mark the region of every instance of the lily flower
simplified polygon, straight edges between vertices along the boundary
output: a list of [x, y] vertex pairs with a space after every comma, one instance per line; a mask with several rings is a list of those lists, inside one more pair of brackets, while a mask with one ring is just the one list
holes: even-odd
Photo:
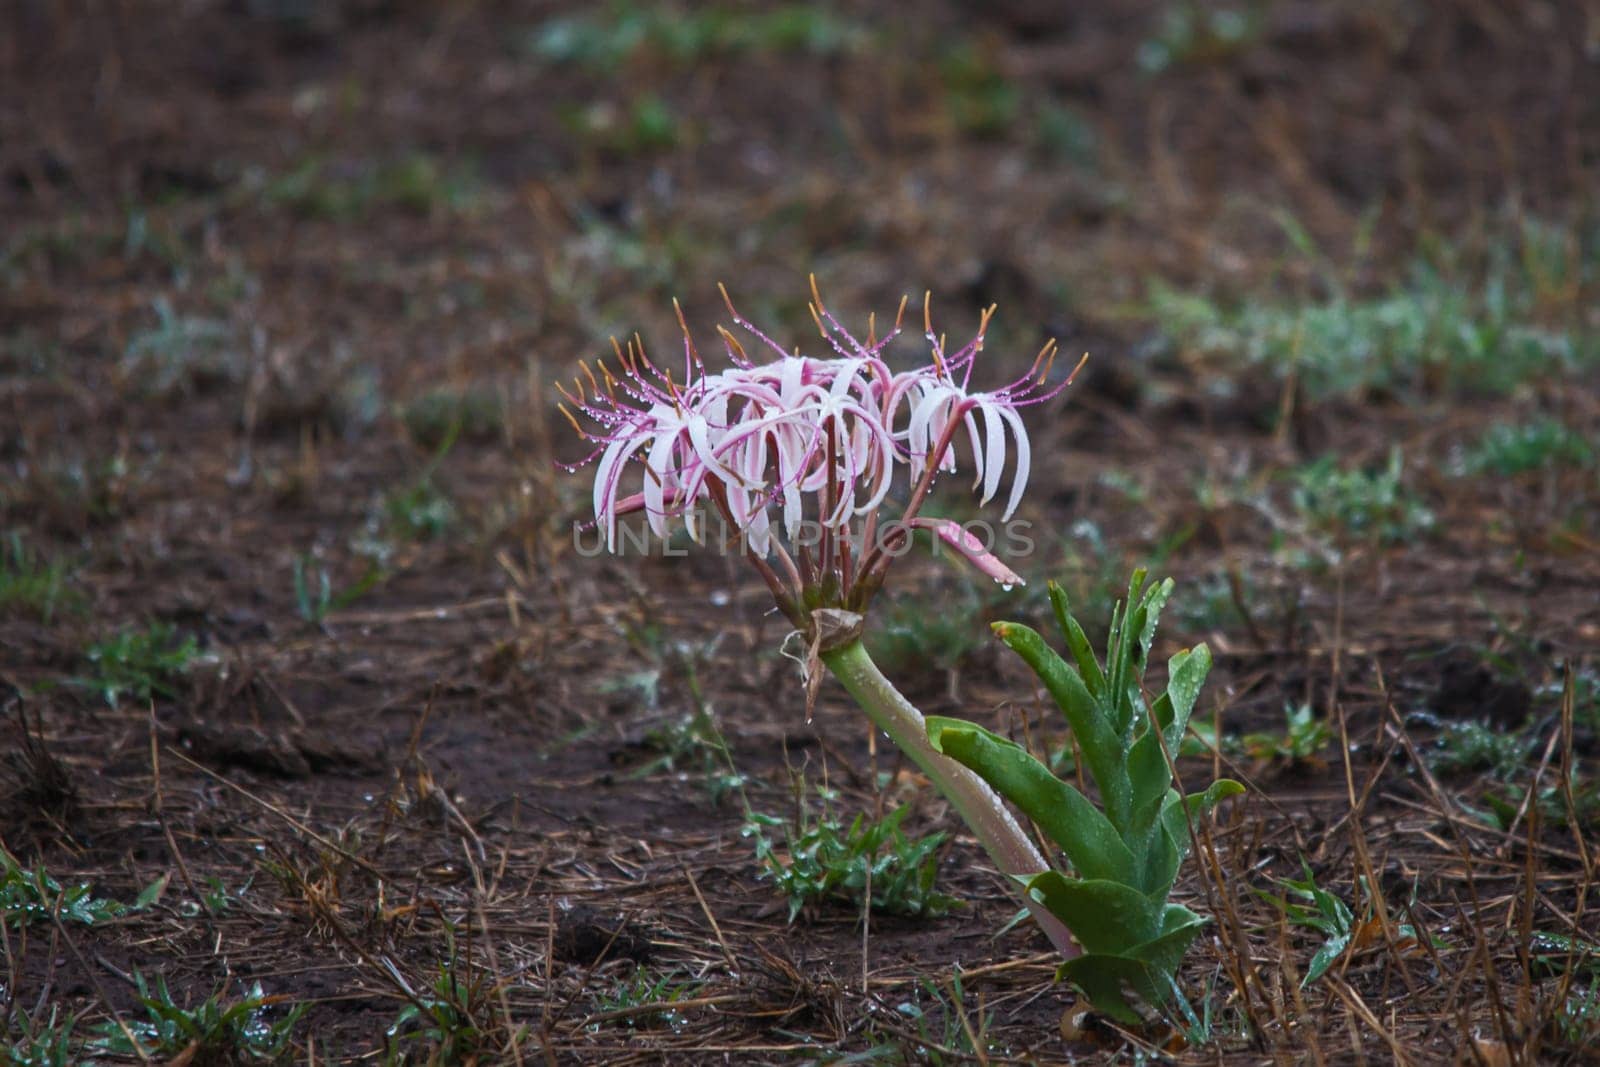
[[[1018, 410], [1054, 398], [1072, 378], [1050, 383], [1053, 343], [1042, 350], [1027, 374], [1001, 389], [983, 392], [968, 387], [994, 308], [984, 311], [976, 336], [953, 354], [932, 330], [930, 303], [924, 300], [924, 333], [931, 348], [927, 364], [896, 373], [884, 359], [885, 348], [902, 333], [905, 300], [890, 331], [879, 339], [873, 319], [865, 342], [843, 327], [823, 303], [813, 281], [812, 315], [831, 355], [823, 359], [788, 351], [738, 313], [723, 290], [733, 324], [774, 356], [764, 363], [752, 359], [730, 329], [718, 329], [732, 367], [708, 373], [683, 317], [684, 367], [682, 383], [649, 359], [639, 338], [613, 345], [618, 372], [601, 362], [598, 376], [585, 364], [563, 408], [581, 435], [596, 444], [593, 508], [609, 549], [615, 550], [618, 516], [641, 510], [653, 535], [666, 537], [670, 518], [680, 517], [697, 543], [705, 533], [697, 514], [709, 505], [739, 534], [787, 611], [802, 604], [864, 610], [900, 544], [873, 544], [878, 512], [894, 488], [897, 469], [907, 470], [912, 501], [886, 538], [904, 538], [911, 529], [928, 528], [984, 573], [1013, 585], [1022, 580], [968, 537], [916, 519], [936, 472], [957, 470], [955, 435], [964, 427], [981, 505], [997, 495], [1012, 460], [1011, 486], [1002, 520], [1010, 520], [1023, 497], [1031, 467], [1030, 443]], [[638, 493], [625, 493], [624, 474], [635, 460], [642, 471]], [[820, 545], [802, 543], [801, 530], [809, 518], [822, 530]], [[584, 429], [574, 412], [598, 428]]]
[[[579, 434], [596, 447], [574, 470], [594, 462], [593, 517], [614, 552], [618, 517], [642, 510], [653, 534], [665, 538], [670, 518], [680, 517], [697, 543], [707, 532], [698, 512], [709, 504], [740, 535], [750, 559], [807, 645], [807, 711], [815, 701], [823, 664], [845, 685], [875, 725], [888, 733], [946, 795], [1006, 875], [1031, 876], [1049, 868], [1018, 822], [984, 780], [931, 747], [924, 718], [875, 667], [861, 642], [865, 611], [912, 530], [927, 530], [981, 572], [1009, 588], [1023, 580], [960, 524], [919, 515], [938, 471], [957, 471], [956, 435], [964, 427], [981, 504], [999, 493], [1009, 457], [1014, 456], [1005, 520], [1017, 510], [1029, 476], [1032, 452], [1020, 409], [1052, 400], [1073, 378], [1050, 382], [1054, 344], [1045, 345], [1027, 374], [998, 390], [973, 391], [970, 382], [994, 308], [983, 311], [976, 336], [954, 353], [933, 332], [928, 298], [924, 299], [924, 333], [930, 347], [926, 364], [896, 373], [885, 360], [886, 347], [901, 334], [906, 303], [903, 299], [891, 329], [881, 339], [871, 317], [864, 342], [842, 326], [825, 306], [812, 278], [811, 313], [829, 353], [822, 359], [786, 349], [739, 314], [723, 290], [733, 325], [772, 355], [765, 363], [752, 358], [730, 328], [718, 328], [730, 367], [708, 372], [680, 311], [685, 356], [681, 381], [649, 359], [639, 338], [613, 346], [617, 368], [584, 365], [561, 409]], [[1022, 900], [1064, 955], [1076, 952], [1066, 927], [1030, 894]], [[904, 468], [909, 501], [897, 520], [879, 524], [879, 513]], [[641, 470], [638, 492], [623, 486], [635, 461]], [[809, 521], [821, 532], [816, 540], [801, 536]]]

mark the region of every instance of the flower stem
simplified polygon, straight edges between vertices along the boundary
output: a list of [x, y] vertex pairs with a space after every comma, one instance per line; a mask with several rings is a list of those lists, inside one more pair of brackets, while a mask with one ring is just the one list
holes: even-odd
[[[1049, 866], [999, 797], [976, 773], [934, 750], [927, 737], [925, 718], [881, 673], [859, 640], [839, 648], [819, 653], [822, 660], [856, 700], [877, 728], [882, 729], [938, 787], [1004, 874], [1026, 876], [1046, 871]], [[1064, 925], [1040, 903], [1025, 897], [1024, 902], [1055, 947], [1068, 959], [1081, 953]]]

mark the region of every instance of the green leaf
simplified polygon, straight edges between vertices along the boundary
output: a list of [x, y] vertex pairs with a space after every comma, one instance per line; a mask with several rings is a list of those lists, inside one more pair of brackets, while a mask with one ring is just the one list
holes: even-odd
[[1124, 983], [1132, 987], [1147, 1000], [1158, 1000], [1148, 966], [1140, 961], [1114, 956], [1085, 955], [1066, 962], [1058, 969], [1057, 980], [1069, 980], [1080, 988], [1098, 1011], [1126, 1025], [1137, 1026], [1144, 1022], [1142, 1016], [1130, 1005], [1123, 990]]
[[1336, 960], [1340, 957], [1349, 945], [1353, 932], [1348, 930], [1332, 936], [1320, 947], [1311, 960], [1301, 984], [1302, 988], [1322, 977]]
[[[1224, 799], [1243, 794], [1246, 788], [1239, 782], [1229, 779], [1218, 779], [1202, 792], [1190, 794], [1183, 799], [1183, 807], [1189, 818], [1207, 815]], [[1168, 809], [1177, 810], [1177, 795], [1175, 790], [1163, 812], [1164, 818]]]
[[133, 906], [134, 910], [142, 910], [152, 905], [159, 900], [167, 886], [171, 877], [170, 872], [159, 877], [143, 889], [137, 897]]
[[1047, 588], [1053, 609], [1069, 649], [1077, 663], [1080, 677], [1091, 694], [1098, 699], [1104, 700], [1106, 679], [1087, 636], [1077, 621], [1070, 613], [1067, 595], [1056, 582], [1050, 582]]
[[1178, 963], [1206, 920], [1177, 905], [1169, 905], [1164, 916], [1165, 933], [1121, 955], [1089, 953], [1066, 962], [1057, 970], [1057, 978], [1072, 981], [1082, 989], [1097, 1009], [1124, 1023], [1137, 1024], [1143, 1021], [1127, 1000], [1122, 986], [1127, 986], [1150, 1004], [1159, 1006], [1180, 995], [1174, 977]]
[[1176, 753], [1191, 714], [1212, 665], [1212, 660], [1208, 647], [1202, 643], [1191, 650], [1175, 654], [1169, 661], [1169, 678], [1166, 695], [1171, 701], [1173, 713], [1170, 722], [1163, 722], [1168, 750]]
[[1161, 806], [1161, 818], [1145, 839], [1147, 843], [1141, 853], [1146, 860], [1141, 887], [1147, 893], [1165, 893], [1170, 887], [1184, 858], [1188, 853], [1191, 839], [1185, 819], [1185, 811], [1192, 817], [1209, 813], [1221, 800], [1243, 793], [1245, 787], [1232, 780], [1220, 778], [1203, 791], [1181, 799], [1176, 790], [1169, 790]]
[[1128, 955], [1145, 943], [1155, 940], [1162, 932], [1162, 907], [1130, 885], [1102, 879], [1073, 879], [1051, 869], [1025, 881], [1028, 892], [1066, 925], [1083, 947], [1091, 954]]
[[934, 716], [927, 719], [928, 738], [934, 748], [972, 770], [1034, 821], [1065, 853], [1079, 874], [1087, 878], [1104, 878], [1131, 884], [1136, 868], [1134, 858], [1110, 821], [1079, 790], [1055, 777], [1046, 766], [1011, 741], [964, 720]]
[[993, 624], [994, 632], [1032, 668], [1062, 711], [1077, 738], [1086, 763], [1102, 795], [1107, 815], [1114, 826], [1127, 826], [1132, 804], [1131, 788], [1124, 762], [1125, 752], [1122, 737], [1078, 675], [1048, 646], [1037, 632], [1023, 624], [1002, 622]]
[[[1138, 737], [1130, 748], [1127, 760], [1127, 769], [1133, 801], [1130, 820], [1125, 832], [1130, 840], [1138, 840], [1147, 834], [1159, 813], [1161, 804], [1171, 787], [1172, 773], [1166, 754], [1162, 750], [1161, 735], [1153, 730], [1146, 730]], [[1164, 694], [1150, 709], [1160, 722], [1161, 708], [1171, 709], [1167, 698]]]
[[1140, 608], [1140, 624], [1137, 629], [1139, 646], [1141, 650], [1141, 662], [1146, 662], [1153, 644], [1153, 640], [1159, 617], [1175, 586], [1174, 581], [1168, 577], [1144, 593]]

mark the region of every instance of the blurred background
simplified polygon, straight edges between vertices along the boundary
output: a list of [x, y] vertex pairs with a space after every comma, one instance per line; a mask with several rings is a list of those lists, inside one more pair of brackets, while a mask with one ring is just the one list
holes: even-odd
[[[0, 28], [0, 699], [36, 717], [8, 725], [66, 759], [70, 789], [41, 794], [25, 768], [7, 792], [7, 846], [134, 892], [167, 846], [139, 809], [152, 783], [147, 731], [301, 809], [373, 827], [391, 771], [420, 799], [438, 782], [474, 820], [535, 796], [519, 817], [553, 835], [576, 818], [618, 834], [706, 825], [703, 791], [680, 776], [707, 698], [751, 782], [813, 743], [758, 582], [724, 558], [581, 560], [571, 547], [589, 488], [557, 467], [586, 453], [553, 409], [553, 384], [636, 330], [660, 353], [676, 345], [675, 296], [704, 341], [726, 316], [715, 283], [784, 343], [813, 344], [806, 275], [849, 324], [931, 291], [937, 325], [963, 341], [988, 303], [999, 304], [979, 380], [1009, 382], [1049, 337], [1090, 364], [1059, 402], [1033, 413], [1034, 486], [1022, 515], [1040, 529], [1027, 591], [1004, 595], [919, 554], [877, 614], [872, 641], [886, 669], [933, 710], [988, 714], [1028, 682], [991, 647], [982, 619], [1037, 613], [1039, 581], [1059, 577], [1090, 619], [1104, 615], [1135, 562], [1179, 577], [1168, 640], [1213, 644], [1225, 732], [1278, 731], [1337, 692], [1371, 733], [1386, 704], [1520, 738], [1558, 706], [1562, 664], [1576, 663], [1590, 742], [1600, 727], [1600, 509], [1595, 508], [1600, 443], [1600, 5], [1592, 0], [1165, 0], [647, 4], [389, 0], [5, 0]], [[213, 808], [270, 837], [284, 828], [174, 762], [168, 810], [193, 864], [237, 889], [258, 860]], [[389, 858], [451, 864], [461, 851], [420, 831]], [[829, 697], [817, 719], [859, 757], [855, 719]], [[1461, 757], [1477, 771], [1522, 758], [1491, 747]], [[936, 506], [965, 518], [975, 505], [956, 494]], [[323, 1024], [363, 1029], [325, 1005]]]

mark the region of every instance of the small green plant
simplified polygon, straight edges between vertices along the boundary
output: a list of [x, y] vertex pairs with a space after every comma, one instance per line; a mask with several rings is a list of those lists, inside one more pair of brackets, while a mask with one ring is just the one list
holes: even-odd
[[[920, 988], [914, 987], [910, 997], [895, 1006], [895, 1013], [916, 1029], [914, 1042], [899, 1037], [880, 1046], [887, 1059], [907, 1052], [906, 1062], [926, 1063], [938, 1067], [952, 1063], [986, 1062], [987, 1054], [999, 1052], [987, 1035], [993, 1020], [993, 1013], [982, 1014], [974, 1021], [966, 1018], [965, 995], [960, 964], [954, 967], [946, 992], [930, 977], [920, 979]], [[881, 1058], [872, 1054], [871, 1060]]]
[[1309, 866], [1303, 864], [1304, 880], [1284, 879], [1283, 884], [1290, 894], [1304, 903], [1258, 891], [1261, 896], [1280, 909], [1291, 924], [1313, 929], [1326, 938], [1310, 961], [1301, 982], [1302, 988], [1319, 979], [1350, 946], [1357, 933], [1357, 925], [1352, 910], [1338, 896], [1318, 887]]
[[228, 912], [235, 902], [241, 900], [245, 891], [249, 889], [250, 879], [238, 892], [232, 891], [217, 875], [208, 875], [202, 879], [197, 887], [198, 899], [186, 899], [177, 906], [184, 914], [192, 916], [199, 914], [203, 911], [213, 916], [220, 916]]
[[267, 205], [285, 208], [302, 218], [340, 222], [360, 219], [378, 210], [394, 210], [419, 215], [469, 211], [479, 195], [479, 183], [468, 168], [449, 165], [432, 156], [416, 153], [390, 160], [353, 166], [336, 166], [317, 156], [309, 157], [289, 171], [267, 180], [260, 191]]
[[547, 19], [532, 34], [528, 42], [534, 55], [551, 63], [579, 65], [601, 73], [612, 73], [646, 52], [682, 64], [693, 64], [715, 56], [742, 53], [805, 53], [830, 56], [857, 47], [867, 36], [861, 26], [819, 4], [783, 4], [754, 9], [717, 5], [694, 5], [681, 9], [624, 2], [610, 4], [604, 13]]
[[1040, 147], [1050, 156], [1084, 168], [1092, 168], [1098, 163], [1099, 135], [1094, 125], [1077, 110], [1065, 104], [1049, 101], [1040, 106], [1036, 118], [1035, 136]]
[[1376, 470], [1340, 468], [1333, 456], [1325, 456], [1295, 472], [1292, 498], [1295, 509], [1311, 528], [1345, 542], [1366, 540], [1383, 545], [1402, 544], [1433, 527], [1433, 513], [1403, 485], [1403, 461], [1399, 448], [1391, 449], [1386, 466]]
[[15, 928], [34, 922], [50, 922], [53, 917], [87, 926], [111, 920], [125, 913], [128, 909], [118, 902], [92, 896], [91, 887], [86, 883], [65, 887], [47, 872], [42, 863], [29, 870], [21, 866], [7, 851], [0, 849], [0, 914]]
[[[1286, 898], [1258, 890], [1254, 892], [1281, 911], [1289, 923], [1316, 931], [1323, 935], [1324, 941], [1310, 961], [1301, 982], [1302, 989], [1321, 978], [1334, 963], [1348, 951], [1365, 943], [1382, 925], [1371, 909], [1372, 893], [1367, 890], [1368, 907], [1359, 921], [1349, 906], [1337, 895], [1319, 887], [1309, 866], [1302, 860], [1303, 880], [1283, 879], [1281, 883], [1289, 892]], [[1394, 929], [1397, 936], [1404, 941], [1415, 942], [1419, 936], [1410, 924], [1397, 924]], [[1369, 888], [1363, 877], [1358, 883], [1365, 889]]]
[[137, 1056], [143, 1061], [153, 1056], [184, 1057], [185, 1063], [220, 1066], [245, 1062], [278, 1062], [289, 1053], [294, 1029], [305, 1010], [305, 1005], [293, 1005], [281, 1018], [271, 1019], [271, 1007], [289, 998], [265, 994], [257, 981], [238, 999], [226, 1003], [220, 990], [195, 1007], [182, 1009], [173, 999], [164, 976], [158, 974], [153, 992], [142, 973], [135, 972], [134, 979], [146, 1018], [128, 1023], [128, 1032], [114, 1022], [104, 1022], [91, 1046], [112, 1054]]
[[490, 996], [493, 990], [483, 974], [458, 956], [453, 928], [446, 925], [446, 958], [438, 965], [438, 972], [429, 988], [414, 995], [386, 1031], [386, 1065], [414, 1062], [407, 1049], [420, 1045], [427, 1050], [428, 1058], [423, 1062], [443, 1064], [474, 1062], [490, 1041]]
[[[630, 1011], [623, 1019], [629, 1030], [653, 1023], [664, 1023], [675, 1032], [680, 1031], [685, 1022], [683, 1014], [670, 1005], [692, 996], [696, 987], [694, 983], [678, 982], [672, 970], [655, 975], [640, 965], [632, 974], [619, 979], [610, 990], [596, 997], [595, 1014], [603, 1014], [659, 1005], [658, 1010], [640, 1012]], [[593, 1023], [590, 1028], [598, 1031], [602, 1023]]]
[[658, 723], [644, 734], [643, 747], [658, 754], [629, 774], [635, 779], [666, 771], [682, 774], [696, 767], [713, 805], [742, 789], [748, 779], [735, 768], [730, 747], [718, 728], [713, 709], [705, 698], [699, 679], [697, 663], [714, 651], [716, 639], [697, 649], [688, 643], [665, 643], [657, 625], [653, 622], [627, 628], [627, 638], [640, 655], [657, 666], [629, 672], [607, 680], [600, 689], [612, 695], [621, 707], [638, 706], [651, 710], [657, 706], [664, 661], [672, 663], [682, 675], [693, 710]]
[[928, 738], [937, 750], [968, 767], [1024, 812], [1064, 851], [1074, 873], [1053, 869], [1021, 880], [1029, 896], [1065, 924], [1085, 951], [1062, 965], [1057, 975], [1079, 985], [1099, 1010], [1131, 1024], [1141, 1019], [1124, 994], [1125, 985], [1150, 1005], [1187, 1008], [1176, 983], [1176, 967], [1206, 919], [1167, 899], [1191, 842], [1189, 819], [1208, 813], [1219, 801], [1244, 789], [1226, 778], [1187, 798], [1173, 788], [1173, 765], [1212, 659], [1204, 644], [1171, 657], [1166, 692], [1147, 704], [1143, 679], [1160, 611], [1174, 588], [1171, 579], [1147, 587], [1143, 569], [1134, 571], [1126, 600], [1113, 609], [1103, 666], [1058, 585], [1049, 585], [1050, 599], [1073, 661], [1069, 666], [1034, 629], [1015, 623], [994, 623], [995, 633], [1032, 668], [1063, 713], [1105, 804], [1103, 812], [1019, 745], [967, 721], [936, 717], [927, 719]]
[[158, 696], [171, 699], [177, 696], [177, 686], [199, 653], [198, 643], [191, 635], [180, 639], [175, 628], [170, 623], [156, 622], [141, 630], [124, 630], [112, 637], [89, 646], [85, 654], [91, 673], [82, 683], [102, 694], [108, 705], [115, 706], [124, 694], [144, 704]]
[[1285, 729], [1282, 735], [1264, 732], [1245, 734], [1241, 740], [1243, 751], [1253, 759], [1264, 762], [1278, 761], [1294, 765], [1320, 762], [1320, 753], [1331, 742], [1332, 732], [1329, 723], [1318, 716], [1308, 703], [1284, 706]]
[[649, 93], [637, 97], [627, 108], [619, 108], [613, 102], [605, 100], [563, 108], [560, 114], [563, 124], [588, 144], [625, 156], [637, 155], [671, 148], [679, 142], [681, 135], [679, 118], [671, 106], [659, 94]]
[[1263, 14], [1255, 3], [1204, 3], [1185, 0], [1168, 5], [1163, 12], [1158, 32], [1142, 43], [1137, 54], [1138, 64], [1146, 73], [1155, 74], [1173, 66], [1224, 60], [1244, 51], [1260, 38], [1267, 25]]
[[232, 332], [226, 323], [176, 312], [168, 299], [159, 296], [153, 306], [156, 324], [133, 335], [126, 345], [123, 356], [123, 370], [142, 393], [153, 397], [179, 396], [215, 388], [238, 381], [243, 370], [230, 350]]
[[48, 625], [58, 610], [69, 610], [81, 607], [82, 597], [68, 585], [68, 566], [60, 559], [48, 561], [25, 546], [20, 532], [12, 531], [0, 543], [0, 613], [29, 615]]
[[385, 531], [408, 541], [430, 541], [443, 536], [455, 523], [457, 516], [456, 508], [450, 499], [436, 484], [431, 476], [425, 474], [411, 484], [386, 494], [382, 502], [382, 524]]
[[10, 1016], [14, 1026], [20, 1025], [21, 1035], [17, 1036], [8, 1028], [8, 1045], [0, 1045], [0, 1052], [8, 1056], [6, 1062], [14, 1067], [75, 1067], [80, 1061], [73, 1040], [73, 1033], [80, 1016], [68, 1015], [64, 1020], [60, 1017], [59, 1006], [52, 1006], [48, 1022], [36, 1026], [19, 1006], [12, 1004]]
[[331, 577], [326, 567], [316, 563], [310, 553], [295, 556], [293, 563], [293, 586], [297, 610], [303, 621], [320, 626], [332, 612], [344, 609], [381, 584], [385, 576], [381, 567], [371, 560], [359, 579], [348, 587], [337, 592], [333, 590]]
[[1584, 468], [1594, 465], [1596, 454], [1594, 443], [1556, 418], [1548, 416], [1521, 423], [1495, 423], [1461, 458], [1457, 468], [1464, 474], [1492, 474], [1509, 477], [1530, 471], [1560, 466]]
[[[1591, 666], [1580, 666], [1572, 671], [1573, 685], [1573, 719], [1578, 728], [1587, 730], [1595, 734], [1600, 734], [1600, 671]], [[1536, 697], [1558, 704], [1564, 699], [1565, 682], [1558, 678], [1536, 689]]]
[[1449, 775], [1488, 770], [1499, 776], [1511, 776], [1523, 767], [1536, 741], [1521, 731], [1507, 731], [1494, 728], [1481, 721], [1445, 723], [1437, 738], [1429, 758], [1430, 766], [1438, 773]]
[[[803, 808], [796, 826], [774, 816], [748, 812], [743, 834], [751, 839], [765, 878], [771, 879], [789, 901], [789, 922], [793, 921], [807, 904], [838, 896], [860, 905], [870, 888], [872, 910], [904, 916], [937, 916], [946, 913], [956, 901], [935, 891], [939, 850], [947, 837], [942, 832], [914, 839], [906, 837], [900, 826], [910, 810], [909, 805], [897, 809], [878, 821], [868, 821], [864, 814], [857, 815], [847, 830], [830, 811], [814, 819]], [[780, 849], [768, 835], [768, 831], [783, 830], [786, 844]]]
[[1552, 1021], [1552, 1028], [1556, 1037], [1575, 1051], [1592, 1050], [1600, 1040], [1600, 975], [1596, 975], [1586, 986], [1576, 985], [1571, 988]]
[[[1580, 828], [1586, 829], [1600, 822], [1600, 786], [1584, 777], [1575, 764], [1566, 787], [1561, 786], [1559, 774], [1554, 774], [1555, 781], [1545, 779], [1531, 798], [1532, 805], [1536, 805], [1542, 822], [1548, 826], [1567, 828], [1575, 818]], [[1504, 831], [1515, 825], [1530, 805], [1529, 785], [1495, 782], [1482, 796], [1483, 808], [1462, 805], [1486, 824]]]

